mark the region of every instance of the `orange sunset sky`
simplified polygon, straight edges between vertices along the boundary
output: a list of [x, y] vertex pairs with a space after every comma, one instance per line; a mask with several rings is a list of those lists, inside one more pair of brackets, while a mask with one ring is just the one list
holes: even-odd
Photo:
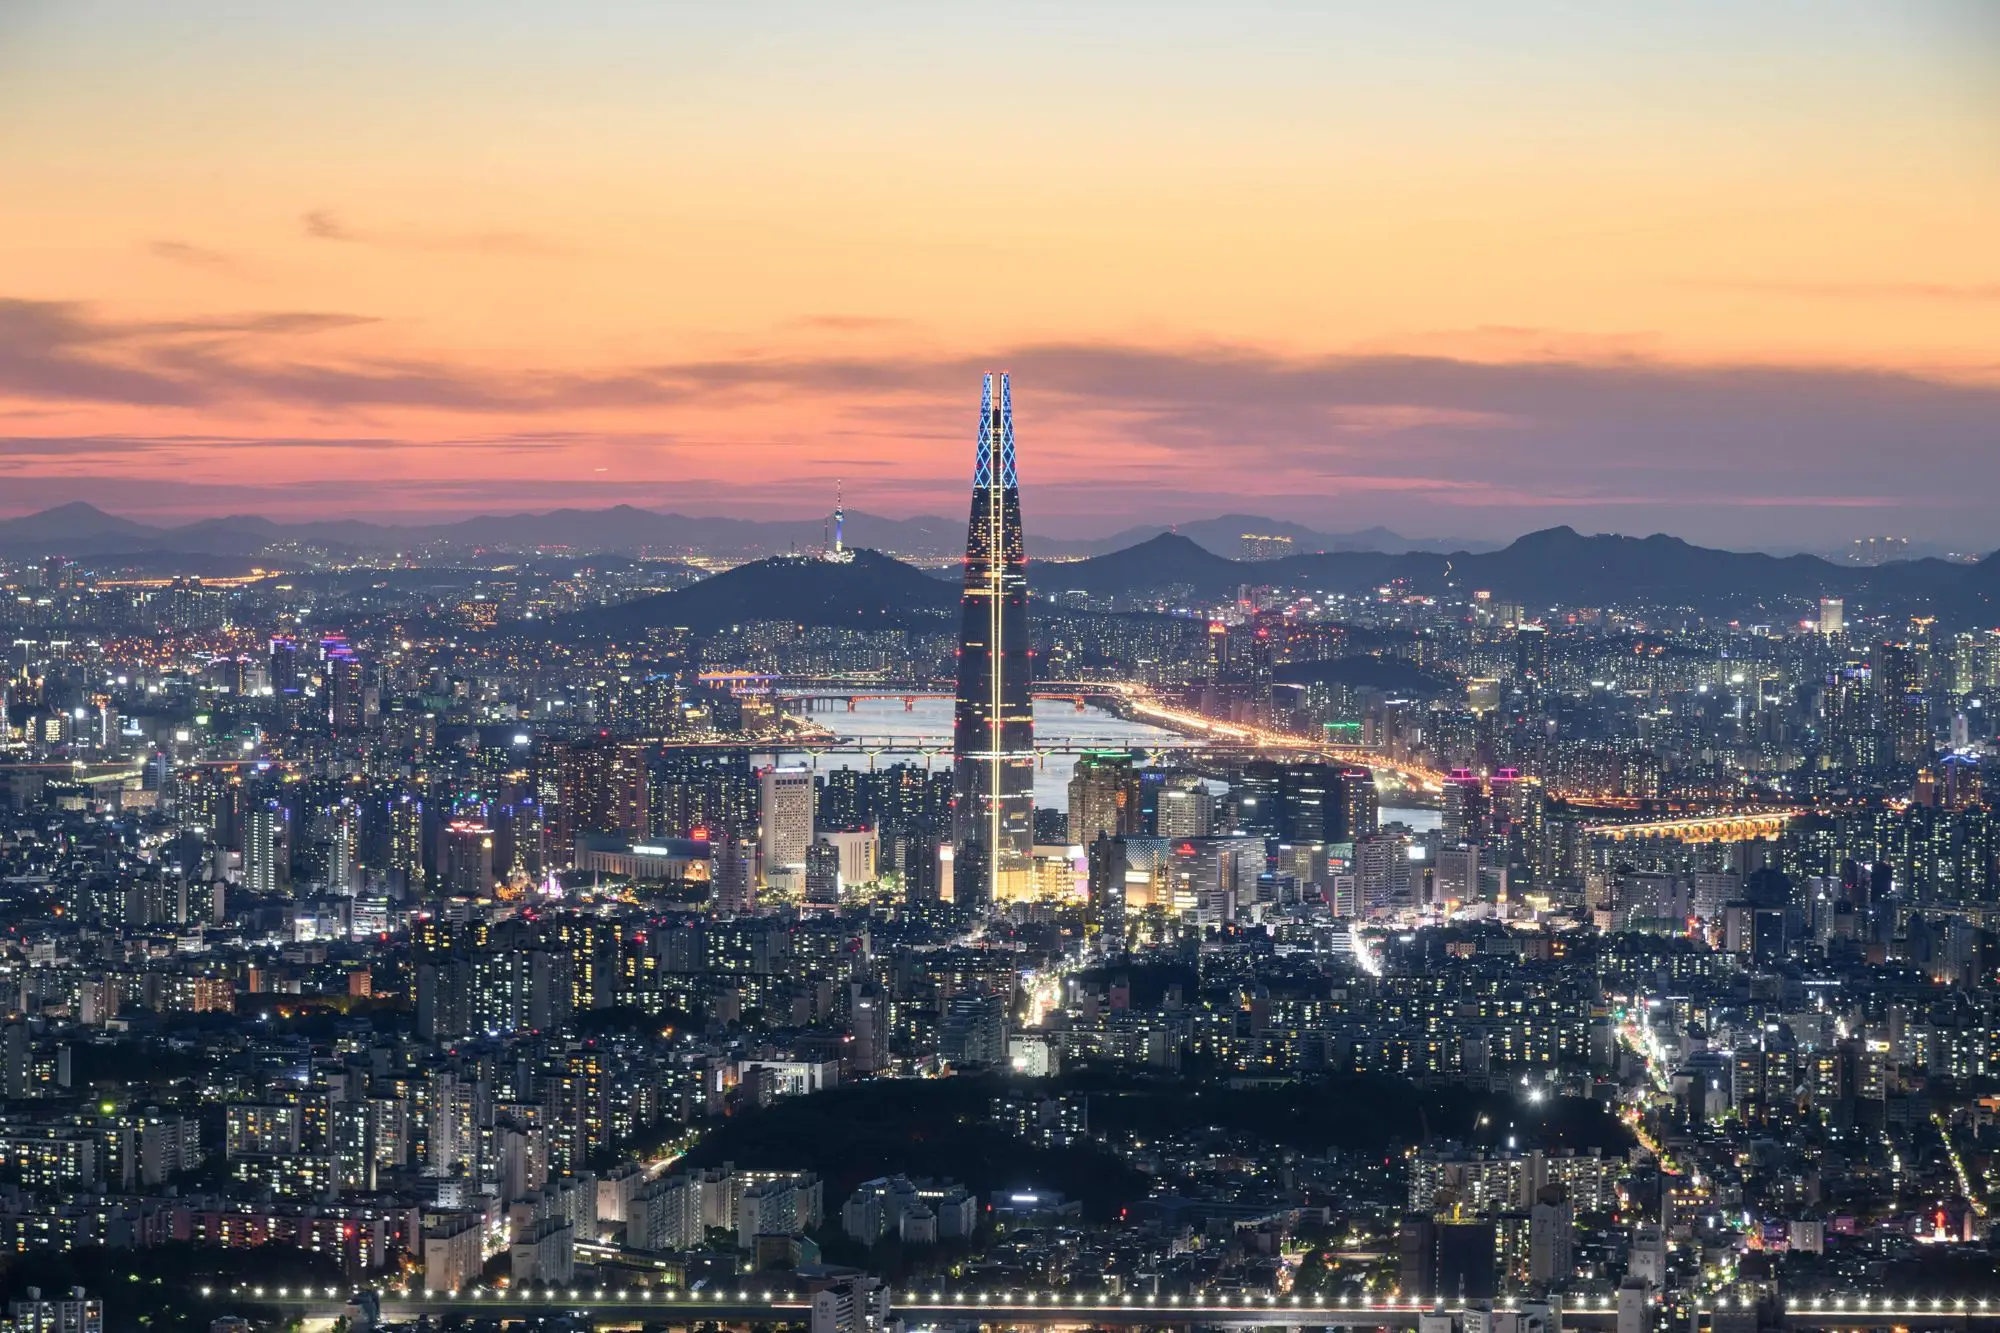
[[1063, 4], [271, 3], [7, 0], [0, 15], [0, 516], [76, 499], [161, 522], [232, 512], [411, 520], [607, 502], [761, 517], [820, 513], [841, 478], [849, 506], [895, 516], [963, 507], [981, 368], [1013, 371], [1029, 528], [1070, 535], [1241, 510], [1347, 531], [1381, 523], [1415, 535], [1502, 537], [1554, 522], [1744, 545], [1828, 544], [1879, 531], [1991, 549], [2000, 533], [2000, 8], [1964, 3]]

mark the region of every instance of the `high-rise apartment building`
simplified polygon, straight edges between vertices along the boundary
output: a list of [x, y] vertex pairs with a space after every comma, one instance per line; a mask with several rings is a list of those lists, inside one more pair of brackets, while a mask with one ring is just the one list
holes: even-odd
[[440, 863], [445, 891], [451, 894], [472, 897], [490, 894], [494, 884], [493, 831], [475, 819], [457, 819], [448, 823], [442, 832]]
[[1288, 535], [1245, 533], [1239, 536], [1240, 559], [1247, 562], [1263, 561], [1281, 559], [1292, 554], [1294, 549], [1294, 539]]
[[276, 800], [267, 799], [256, 802], [246, 813], [244, 820], [242, 855], [242, 882], [251, 893], [268, 895], [289, 891], [290, 831], [290, 811]]
[[366, 728], [371, 719], [365, 665], [351, 650], [343, 646], [328, 651], [326, 662], [329, 692], [329, 721], [334, 734], [343, 736], [352, 735]]
[[423, 852], [424, 811], [422, 801], [404, 792], [387, 805], [388, 853], [387, 869], [403, 875], [408, 886], [419, 891], [424, 886], [425, 860]]
[[601, 740], [553, 746], [555, 786], [555, 847], [565, 862], [572, 857], [579, 837], [586, 834], [617, 833], [638, 842], [652, 835], [646, 747], [642, 745]]
[[1032, 873], [1033, 745], [1025, 558], [1009, 377], [989, 373], [984, 379], [964, 577], [954, 728], [953, 891], [955, 899], [983, 906], [1024, 896]]
[[756, 784], [747, 750], [668, 746], [653, 767], [649, 781], [652, 822], [655, 836], [678, 837], [708, 836], [713, 841], [750, 832], [756, 823]]
[[1139, 782], [1132, 755], [1125, 751], [1091, 751], [1079, 756], [1068, 786], [1068, 839], [1087, 848], [1101, 834], [1116, 838], [1138, 832]]

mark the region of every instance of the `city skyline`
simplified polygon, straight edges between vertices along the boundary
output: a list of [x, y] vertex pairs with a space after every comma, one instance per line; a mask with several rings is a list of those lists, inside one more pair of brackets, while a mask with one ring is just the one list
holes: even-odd
[[575, 25], [527, 12], [359, 5], [294, 23], [248, 5], [14, 7], [0, 21], [12, 135], [0, 158], [20, 190], [0, 232], [14, 269], [0, 296], [0, 439], [9, 513], [80, 499], [160, 520], [239, 512], [413, 519], [610, 502], [760, 515], [816, 513], [838, 477], [875, 513], [949, 513], [958, 489], [953, 404], [968, 376], [1000, 363], [1036, 387], [1037, 519], [1052, 533], [1242, 510], [1311, 524], [1493, 540], [1556, 523], [1728, 545], [1818, 546], [1889, 531], [1985, 550], [2000, 544], [1977, 499], [2000, 479], [1993, 349], [2000, 345], [1991, 18], [1972, 5], [1712, 8], [1639, 15], [1531, 5], [1501, 25], [1474, 6], [1435, 4], [1392, 18], [1268, 9], [1239, 21], [1188, 6], [990, 21], [975, 10], [777, 11], [769, 22], [606, 3]]
[[808, 3], [0, 0], [0, 1202], [0, 1333], [1207, 1333], [1286, 1327], [1438, 1333], [2000, 1333], [2000, 1012], [2000, 8], [1990, 0], [1529, 0]]

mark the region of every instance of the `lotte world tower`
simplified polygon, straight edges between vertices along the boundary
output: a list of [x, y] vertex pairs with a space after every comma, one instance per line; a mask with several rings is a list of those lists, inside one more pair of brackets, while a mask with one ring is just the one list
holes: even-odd
[[986, 907], [1027, 895], [1031, 884], [1034, 756], [1025, 551], [1016, 466], [1010, 380], [1006, 374], [984, 376], [964, 576], [954, 724], [953, 895], [956, 901]]

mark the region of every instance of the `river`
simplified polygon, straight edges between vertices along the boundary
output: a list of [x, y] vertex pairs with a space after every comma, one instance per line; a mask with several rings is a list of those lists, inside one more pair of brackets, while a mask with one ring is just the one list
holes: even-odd
[[[908, 749], [885, 749], [874, 756], [877, 767], [900, 762], [924, 763], [927, 749], [934, 764], [948, 765], [953, 713], [953, 700], [941, 697], [919, 697], [907, 707], [900, 699], [857, 699], [851, 712], [840, 706], [811, 714], [812, 720], [846, 738], [895, 743], [907, 739]], [[1110, 748], [1148, 748], [1173, 741], [1177, 734], [1151, 724], [1125, 719], [1092, 704], [1080, 709], [1063, 699], [1037, 699], [1033, 704], [1036, 740], [1040, 743], [1073, 743]], [[1067, 789], [1078, 756], [1060, 752], [1044, 756], [1034, 781], [1037, 807], [1067, 810]], [[1437, 826], [1439, 816], [1436, 810], [1386, 805], [1380, 811], [1382, 823], [1400, 822], [1420, 831]], [[817, 761], [820, 767], [868, 767], [867, 755], [824, 754]], [[787, 764], [807, 762], [803, 754], [786, 754]]]
[[[848, 739], [908, 741], [907, 750], [886, 749], [874, 756], [877, 767], [899, 762], [924, 763], [926, 750], [934, 751], [932, 763], [948, 766], [953, 719], [953, 700], [940, 697], [919, 697], [908, 707], [899, 699], [857, 699], [851, 712], [840, 706], [811, 714], [812, 720]], [[1075, 743], [1117, 748], [1143, 748], [1174, 741], [1175, 733], [1150, 724], [1128, 720], [1090, 704], [1080, 711], [1073, 703], [1059, 699], [1037, 699], [1032, 706], [1037, 743]], [[1077, 760], [1076, 754], [1046, 754], [1036, 773], [1035, 796], [1038, 807], [1067, 809], [1067, 788]], [[868, 767], [866, 755], [828, 754], [818, 757], [820, 767]], [[786, 763], [804, 763], [804, 755], [785, 755]]]

